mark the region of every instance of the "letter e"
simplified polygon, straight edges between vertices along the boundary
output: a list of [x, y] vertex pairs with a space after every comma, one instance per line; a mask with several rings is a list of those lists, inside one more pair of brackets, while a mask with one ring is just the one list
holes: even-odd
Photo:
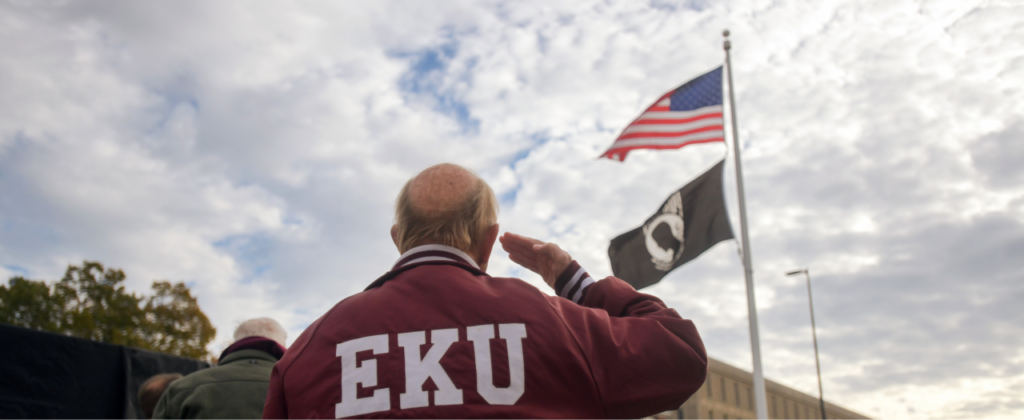
[[341, 358], [341, 389], [342, 401], [336, 405], [335, 417], [340, 418], [358, 415], [390, 409], [390, 393], [388, 388], [375, 389], [372, 397], [357, 398], [357, 388], [359, 383], [366, 387], [373, 387], [377, 385], [377, 359], [364, 360], [361, 366], [357, 366], [356, 353], [362, 351], [372, 350], [374, 355], [388, 352], [389, 343], [387, 334], [383, 334], [355, 339], [337, 344], [336, 355]]

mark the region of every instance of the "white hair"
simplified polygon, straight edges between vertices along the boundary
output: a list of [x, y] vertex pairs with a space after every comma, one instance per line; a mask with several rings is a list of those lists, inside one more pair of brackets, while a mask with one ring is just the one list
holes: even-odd
[[241, 323], [234, 332], [234, 340], [237, 341], [249, 337], [258, 336], [268, 338], [277, 342], [283, 346], [285, 342], [287, 334], [282, 325], [273, 319], [264, 317], [247, 320]]

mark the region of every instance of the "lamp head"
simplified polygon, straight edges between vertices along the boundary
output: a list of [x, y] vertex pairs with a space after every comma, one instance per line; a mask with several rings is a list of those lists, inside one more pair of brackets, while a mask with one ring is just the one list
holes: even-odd
[[791, 276], [801, 274], [803, 274], [807, 272], [807, 270], [805, 267], [804, 269], [800, 269], [792, 271], [786, 273], [787, 276]]

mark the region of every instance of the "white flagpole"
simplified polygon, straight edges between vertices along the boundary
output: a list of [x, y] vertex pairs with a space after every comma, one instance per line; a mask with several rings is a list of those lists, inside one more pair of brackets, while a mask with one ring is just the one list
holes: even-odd
[[753, 363], [753, 380], [755, 399], [756, 413], [757, 419], [767, 419], [767, 408], [766, 393], [762, 369], [757, 316], [750, 247], [748, 236], [748, 227], [745, 204], [745, 198], [740, 151], [732, 73], [730, 54], [731, 44], [728, 38], [730, 32], [726, 29], [722, 34], [726, 38], [723, 45], [726, 55], [726, 62], [728, 74], [729, 101], [735, 164], [740, 219], [742, 250], [742, 256], [745, 276], [747, 297], [750, 335]]

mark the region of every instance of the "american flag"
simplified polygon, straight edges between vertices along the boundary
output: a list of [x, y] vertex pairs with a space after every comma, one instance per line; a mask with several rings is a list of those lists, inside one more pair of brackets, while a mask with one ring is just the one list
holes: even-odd
[[724, 127], [721, 74], [722, 66], [700, 76], [665, 94], [625, 128], [612, 145], [601, 157], [624, 161], [629, 151], [636, 149], [675, 149], [692, 144], [724, 141]]

